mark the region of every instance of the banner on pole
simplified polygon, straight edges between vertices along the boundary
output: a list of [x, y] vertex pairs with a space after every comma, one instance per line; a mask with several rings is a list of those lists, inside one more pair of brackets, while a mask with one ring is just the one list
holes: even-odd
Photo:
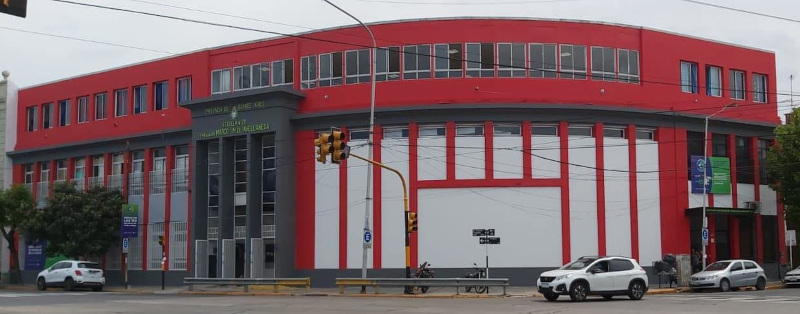
[[45, 263], [45, 249], [46, 243], [43, 239], [39, 241], [26, 241], [25, 246], [25, 270], [36, 270], [36, 271], [44, 269]]
[[[731, 194], [731, 189], [730, 164], [730, 159], [726, 157], [710, 157], [706, 160], [701, 156], [691, 156], [691, 193], [700, 194], [704, 193], [703, 187], [705, 186], [705, 193], [716, 194]], [[708, 186], [704, 183], [706, 175], [709, 179]], [[705, 166], [705, 176], [703, 172]]]
[[138, 237], [138, 205], [134, 204], [122, 204], [122, 216], [121, 237], [126, 238]]

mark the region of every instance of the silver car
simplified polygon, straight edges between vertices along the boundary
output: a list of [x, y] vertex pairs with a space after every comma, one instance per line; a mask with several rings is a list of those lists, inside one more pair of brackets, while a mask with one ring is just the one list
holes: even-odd
[[738, 290], [739, 287], [754, 286], [757, 290], [762, 290], [766, 288], [766, 277], [763, 269], [756, 262], [748, 260], [725, 260], [713, 263], [708, 266], [702, 271], [691, 276], [689, 285], [693, 291], [697, 291], [701, 289], [719, 289], [724, 292], [732, 290]]
[[786, 285], [800, 285], [800, 266], [797, 267], [797, 268], [791, 271], [787, 272], [783, 280]]

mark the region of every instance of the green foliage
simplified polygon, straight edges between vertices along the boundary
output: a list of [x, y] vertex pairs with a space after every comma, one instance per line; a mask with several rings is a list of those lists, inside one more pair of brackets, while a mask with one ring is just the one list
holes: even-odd
[[776, 179], [776, 183], [770, 186], [779, 193], [782, 201], [785, 206], [785, 210], [787, 221], [796, 223], [800, 223], [800, 108], [793, 111], [787, 124], [779, 126], [775, 131], [777, 144], [770, 149], [767, 154], [767, 168], [769, 176]]
[[42, 210], [38, 210], [26, 220], [22, 228], [27, 238], [32, 239], [43, 239], [48, 241], [47, 254], [62, 254], [74, 258], [85, 258], [101, 256], [107, 252], [108, 248], [119, 240], [120, 212], [123, 201], [121, 193], [116, 190], [107, 190], [101, 187], [93, 187], [86, 191], [77, 191], [73, 185], [60, 184], [55, 186], [53, 196]]
[[[31, 192], [25, 185], [15, 185], [7, 190], [0, 190], [0, 232], [8, 243], [14, 243], [14, 238], [20, 227], [31, 214], [34, 209], [34, 204]], [[19, 265], [18, 251], [11, 244], [8, 248], [11, 257], [14, 261], [14, 265], [12, 269], [12, 283], [19, 283], [21, 276], [18, 265]]]

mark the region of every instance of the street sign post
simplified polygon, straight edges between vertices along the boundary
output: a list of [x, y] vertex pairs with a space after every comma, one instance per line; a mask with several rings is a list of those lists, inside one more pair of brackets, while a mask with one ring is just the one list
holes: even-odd
[[371, 230], [367, 229], [363, 231], [365, 232], [364, 233], [363, 241], [364, 248], [371, 248], [372, 246], [372, 241], [371, 243], [372, 237], [372, 235]]
[[702, 229], [702, 241], [704, 245], [707, 245], [709, 241], [709, 233], [707, 228], [703, 228], [705, 229]]
[[500, 244], [500, 238], [498, 237], [484, 237], [480, 238], [480, 244]]
[[788, 246], [789, 250], [790, 267], [792, 270], [794, 266], [793, 262], [792, 247], [797, 246], [796, 235], [796, 230], [786, 230], [786, 237], [785, 235], [786, 241], [786, 246]]
[[122, 245], [122, 252], [124, 253], [128, 253], [129, 243], [128, 238], [123, 238]]
[[479, 237], [479, 244], [485, 245], [486, 265], [486, 278], [489, 278], [489, 267], [488, 244], [500, 244], [500, 237], [495, 237], [495, 229], [473, 229], [471, 234], [475, 237]]

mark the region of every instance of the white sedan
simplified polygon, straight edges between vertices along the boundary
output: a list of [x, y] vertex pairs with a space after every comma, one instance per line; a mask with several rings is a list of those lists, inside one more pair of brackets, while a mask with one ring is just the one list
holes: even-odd
[[45, 290], [49, 287], [63, 287], [66, 291], [71, 291], [78, 287], [88, 287], [95, 291], [101, 291], [106, 283], [103, 271], [97, 263], [84, 261], [67, 260], [58, 262], [46, 269], [40, 272], [37, 277], [37, 289], [41, 290]]
[[797, 268], [791, 271], [787, 272], [783, 280], [786, 285], [800, 285], [800, 266], [797, 267]]

